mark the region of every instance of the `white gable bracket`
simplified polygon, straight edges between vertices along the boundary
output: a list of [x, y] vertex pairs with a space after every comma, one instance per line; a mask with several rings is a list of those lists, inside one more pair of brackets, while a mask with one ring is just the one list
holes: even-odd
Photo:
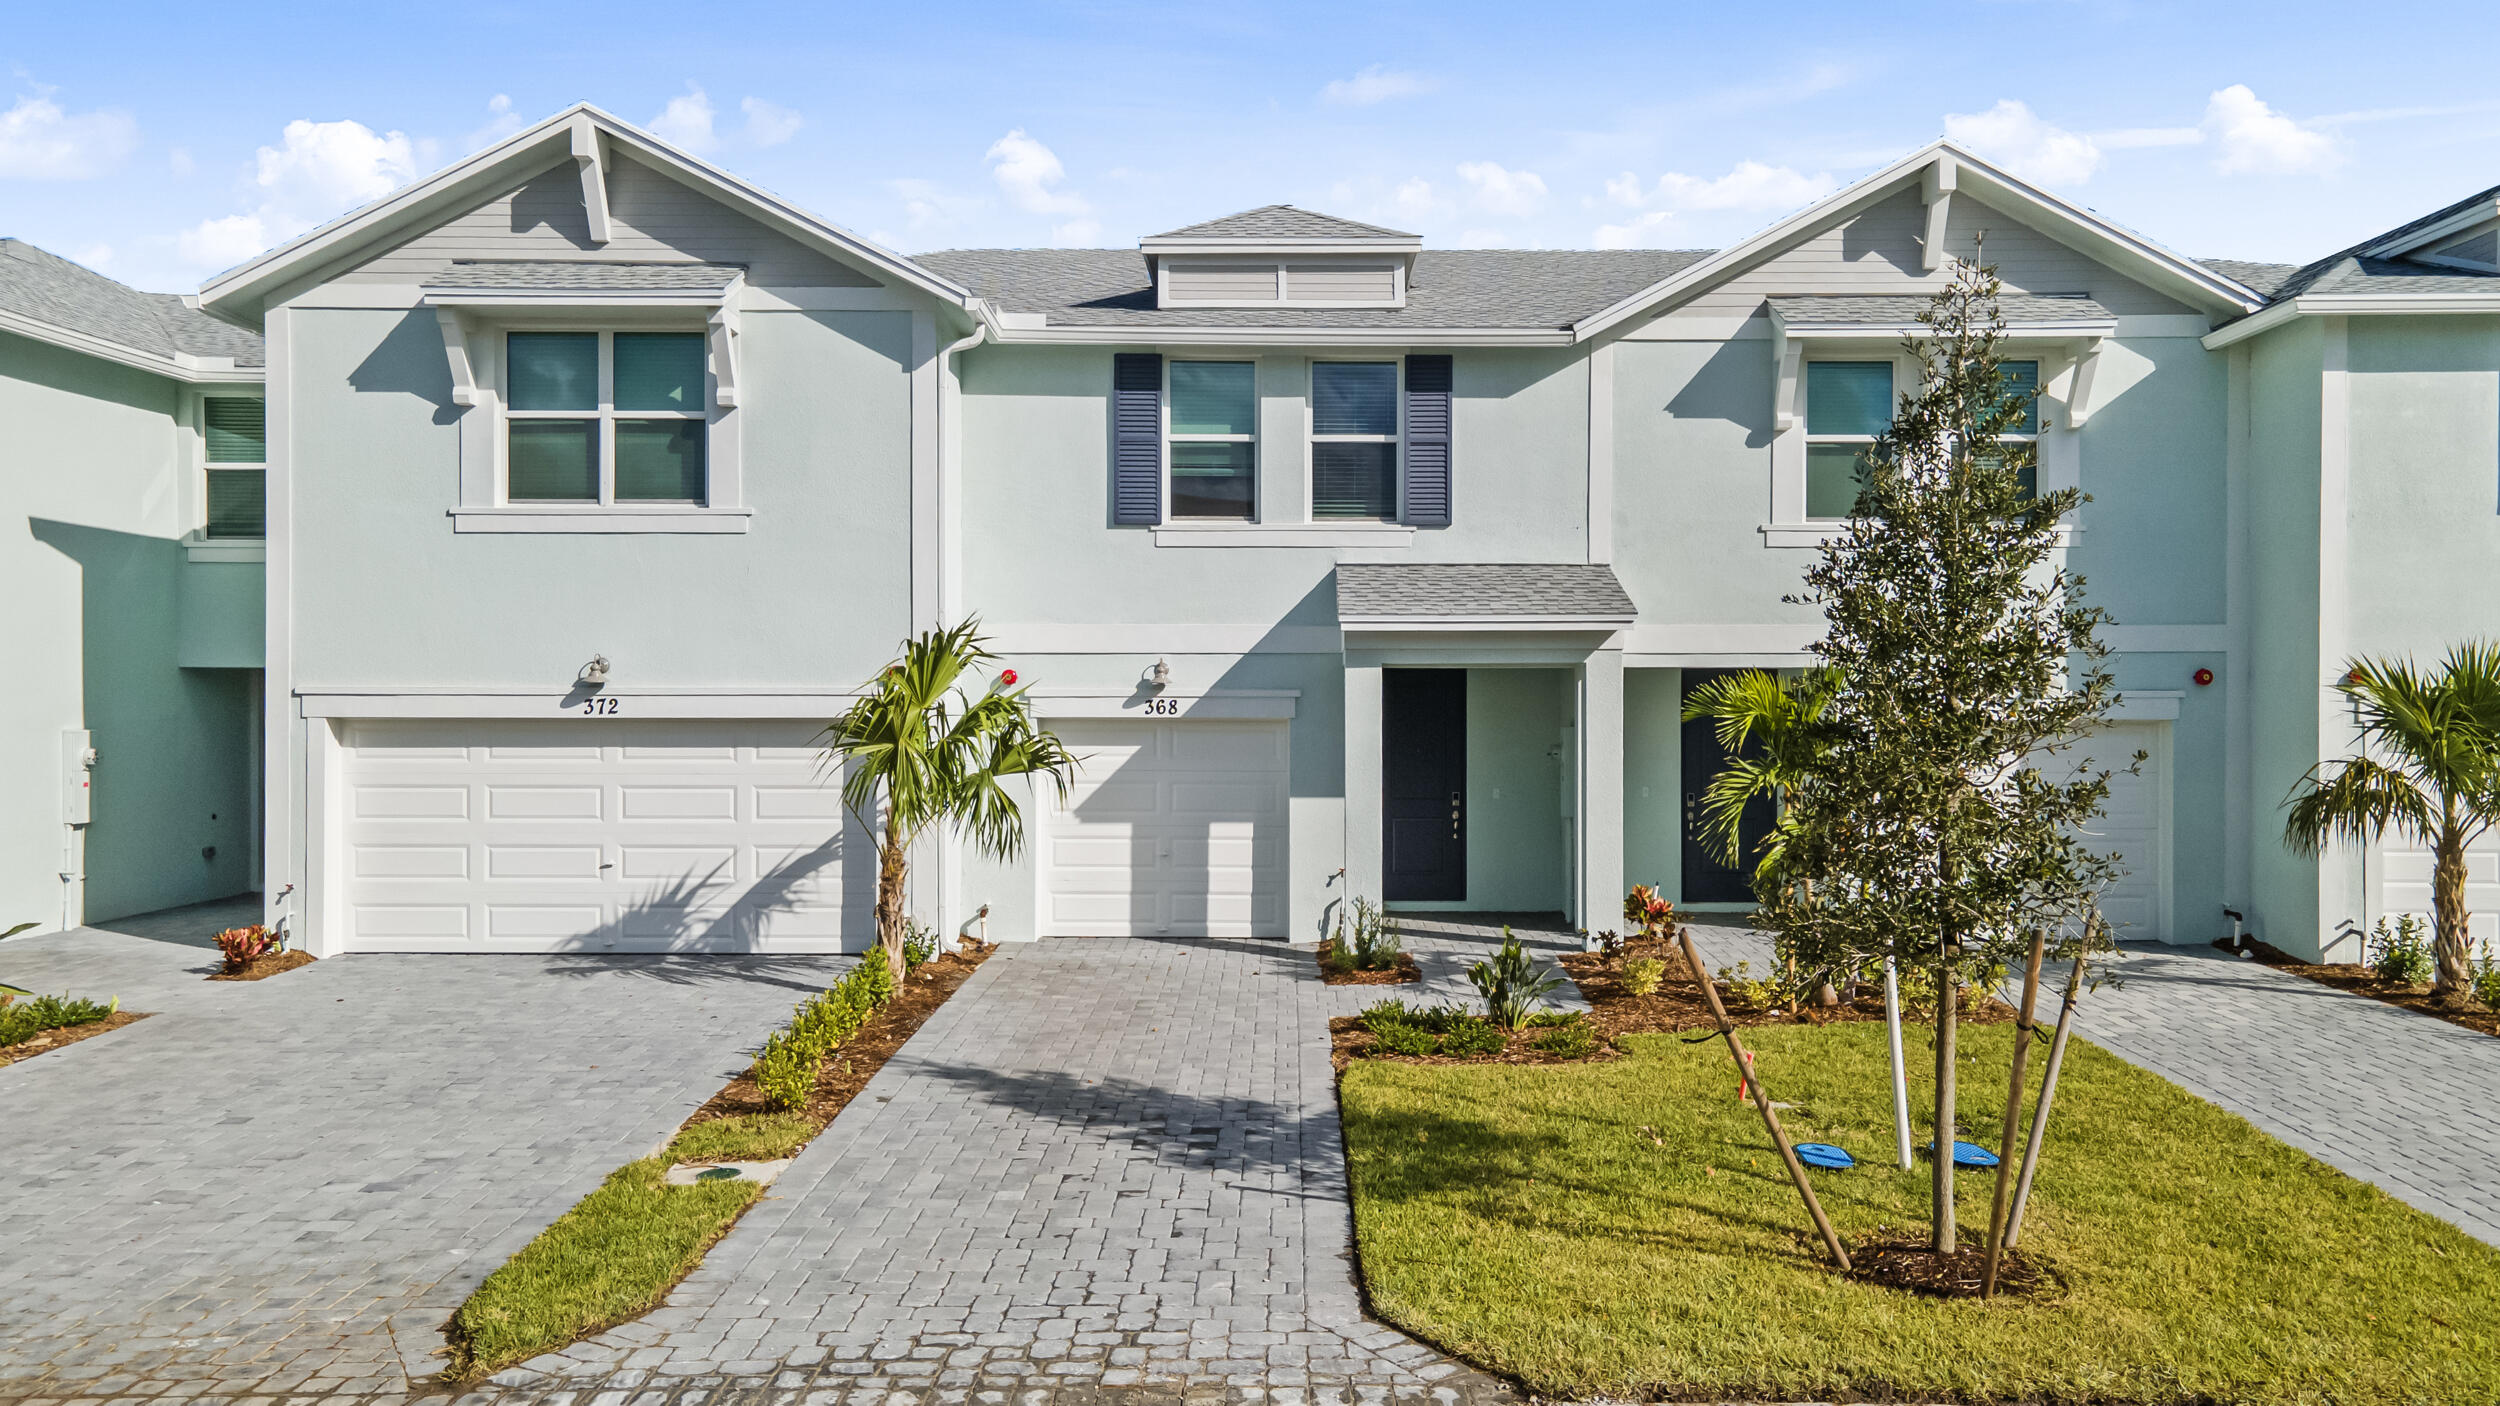
[[452, 386], [452, 399], [456, 405], [467, 407], [477, 404], [477, 388], [467, 342], [467, 332], [463, 317], [450, 307], [436, 307], [436, 312], [447, 355]]
[[739, 404], [740, 319], [736, 297], [737, 287], [733, 285], [731, 297], [711, 313], [708, 322], [709, 343], [714, 367], [715, 403], [719, 408], [734, 408]]
[[1772, 340], [1775, 360], [1775, 427], [1778, 432], [1786, 433], [1797, 424], [1798, 384], [1804, 343], [1801, 339], [1788, 335], [1775, 321], [1775, 334]]
[[595, 245], [606, 245], [611, 239], [611, 223], [605, 176], [604, 153], [597, 127], [587, 114], [577, 114], [571, 121], [571, 150], [578, 167], [589, 239]]
[[2078, 430], [2087, 423], [2092, 409], [2091, 395], [2104, 341], [2094, 336], [2077, 345], [2070, 388], [2065, 409], [2068, 428]]
[[1936, 271], [1943, 266], [1951, 198], [1958, 184], [1958, 170], [1954, 157], [1948, 152], [1940, 152], [1922, 177], [1922, 191], [1926, 212], [1925, 230], [1922, 251], [1922, 265], [1928, 271]]

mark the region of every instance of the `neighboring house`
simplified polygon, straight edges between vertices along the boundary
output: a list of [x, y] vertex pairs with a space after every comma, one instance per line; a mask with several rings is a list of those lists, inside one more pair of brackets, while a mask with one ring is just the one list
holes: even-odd
[[[2407, 892], [2338, 887], [2357, 856], [2295, 864], [2278, 843], [2282, 792], [2350, 734], [2327, 690], [2341, 650], [2436, 646], [2491, 619], [2479, 591], [2440, 591], [2442, 615], [2396, 627], [2396, 592], [2488, 568], [2500, 497], [2493, 316], [2390, 320], [2387, 347], [2342, 320], [2389, 304], [2312, 307], [2340, 279], [2276, 268], [2186, 260], [1943, 144], [1925, 149], [1725, 252], [1441, 251], [1399, 232], [1276, 205], [1172, 231], [1127, 250], [887, 252], [588, 107], [574, 109], [210, 282], [201, 306], [269, 338], [268, 877], [312, 950], [795, 950], [866, 945], [874, 862], [815, 759], [816, 731], [913, 631], [976, 615], [1086, 766], [1070, 803], [1037, 798], [1016, 864], [924, 856], [915, 904], [949, 933], [985, 908], [991, 933], [1317, 937], [1350, 895], [1411, 909], [1561, 911], [1590, 929], [1612, 925], [1626, 884], [1652, 881], [1689, 906], [1744, 907], [1747, 879], [1686, 838], [1690, 799], [1721, 754], [1680, 704], [1713, 670], [1804, 665], [1819, 625], [1784, 597], [1848, 503], [1849, 464], [1909, 385], [1901, 341], [1954, 258], [1984, 252], [2007, 281], [2008, 363], [2039, 389], [2039, 481], [2089, 492], [2063, 550], [2105, 608], [2124, 704], [2091, 755], [2147, 762], [2115, 782], [2103, 838], [2129, 865], [2108, 907], [2133, 937], [2201, 942], [2237, 907], [2272, 941], [2305, 952]], [[2481, 311], [2473, 228], [2445, 222], [2440, 312]], [[2401, 531], [2408, 569], [2368, 575], [2364, 553]]]
[[0, 632], [10, 677], [0, 696], [0, 931], [28, 921], [50, 929], [244, 893], [259, 886], [257, 718], [261, 693], [261, 341], [168, 295], [142, 293], [12, 238], [0, 245], [0, 592]]

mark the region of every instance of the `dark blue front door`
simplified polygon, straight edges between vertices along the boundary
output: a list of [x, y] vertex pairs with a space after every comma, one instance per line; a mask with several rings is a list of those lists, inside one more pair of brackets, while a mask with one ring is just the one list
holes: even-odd
[[1387, 901], [1463, 900], [1467, 895], [1465, 829], [1466, 745], [1466, 671], [1458, 669], [1390, 669], [1383, 672], [1383, 736], [1384, 896]]

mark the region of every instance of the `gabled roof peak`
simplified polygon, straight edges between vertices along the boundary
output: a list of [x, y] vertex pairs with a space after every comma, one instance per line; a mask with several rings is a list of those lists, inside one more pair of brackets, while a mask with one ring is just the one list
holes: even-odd
[[1145, 238], [1139, 247], [1149, 251], [1179, 246], [1233, 246], [1245, 248], [1277, 245], [1300, 247], [1348, 244], [1371, 248], [1420, 248], [1420, 236], [1299, 208], [1288, 204], [1271, 204], [1190, 225]]

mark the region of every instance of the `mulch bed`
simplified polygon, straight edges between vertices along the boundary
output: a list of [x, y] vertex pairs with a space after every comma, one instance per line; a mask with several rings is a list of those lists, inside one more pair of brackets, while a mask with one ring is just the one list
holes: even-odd
[[[1597, 1030], [1607, 1040], [1634, 1033], [1676, 1033], [1716, 1028], [1699, 983], [1677, 944], [1665, 938], [1640, 937], [1627, 940], [1618, 953], [1570, 953], [1558, 959], [1590, 1005]], [[1728, 989], [1720, 990], [1732, 1024], [1739, 1027], [1883, 1020], [1882, 987], [1864, 984], [1846, 994], [1840, 1006], [1801, 1005], [1794, 1013], [1783, 1007], [1738, 1007]], [[1975, 1024], [2013, 1023], [2018, 1012], [1994, 996], [1975, 998], [1965, 991], [1959, 1020]], [[1645, 957], [1665, 963], [1663, 979], [1651, 994], [1638, 997], [1621, 984], [1625, 962]]]
[[1361, 970], [1350, 966], [1332, 967], [1324, 961], [1319, 962], [1323, 983], [1330, 985], [1389, 985], [1421, 981], [1420, 970], [1411, 954], [1400, 952], [1395, 967], [1376, 970]]
[[[1945, 1298], [1978, 1298], [1984, 1284], [1986, 1245], [1963, 1245], [1951, 1255], [1940, 1255], [1923, 1240], [1875, 1242], [1851, 1248], [1852, 1277], [1887, 1286]], [[2055, 1288], [2053, 1279], [2017, 1248], [2002, 1253], [1998, 1268], [1997, 1293], [2001, 1296], [2025, 1296]]]
[[[820, 1131], [861, 1090], [875, 1073], [976, 970], [996, 948], [995, 944], [938, 956], [909, 971], [891, 999], [871, 1015], [859, 1030], [823, 1063], [812, 1099], [801, 1112]], [[684, 1128], [722, 1118], [784, 1111], [764, 1097], [749, 1073], [741, 1073], [687, 1119]], [[863, 960], [884, 960], [874, 949]]]
[[311, 964], [317, 959], [301, 949], [290, 949], [285, 951], [256, 959], [237, 967], [230, 964], [206, 979], [214, 981], [258, 981]]
[[1618, 1057], [1613, 1049], [1602, 1042], [1594, 1054], [1575, 1058], [1534, 1049], [1531, 1042], [1552, 1027], [1532, 1027], [1510, 1034], [1506, 1047], [1498, 1053], [1472, 1056], [1427, 1055], [1394, 1055], [1375, 1051], [1376, 1038], [1364, 1026], [1360, 1017], [1335, 1017], [1328, 1022], [1332, 1038], [1332, 1066], [1341, 1075], [1354, 1059], [1375, 1059], [1423, 1065], [1490, 1064], [1540, 1065], [1589, 1063]]
[[[2257, 959], [2267, 965], [2343, 991], [2351, 992], [2489, 1035], [2500, 1035], [2500, 1013], [2479, 1007], [2461, 1011], [2443, 1010], [2432, 1003], [2429, 987], [2392, 982], [2379, 977], [2366, 966], [2356, 963], [2311, 964], [2264, 942], [2250, 940]], [[2212, 944], [2224, 951], [2232, 950], [2227, 940]]]
[[0, 1066], [13, 1064], [128, 1025], [145, 1018], [151, 1013], [124, 1010], [115, 1012], [100, 1020], [43, 1032], [12, 1045], [0, 1046]]

